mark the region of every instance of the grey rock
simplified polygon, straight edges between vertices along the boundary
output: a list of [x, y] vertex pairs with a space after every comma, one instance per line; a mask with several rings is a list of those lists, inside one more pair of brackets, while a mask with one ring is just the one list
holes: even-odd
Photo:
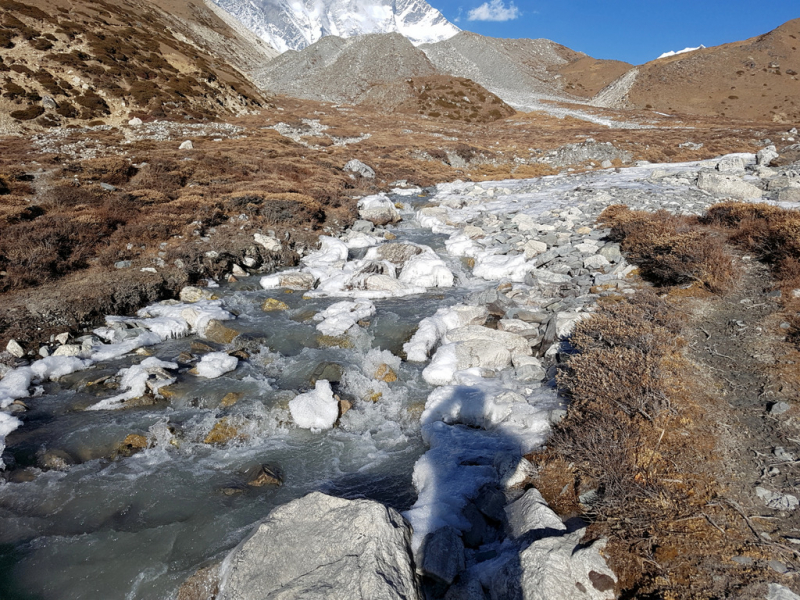
[[521, 497], [504, 508], [507, 521], [507, 528], [509, 535], [515, 538], [519, 538], [531, 531], [548, 529], [558, 531], [566, 531], [566, 527], [558, 516], [549, 507], [538, 490], [531, 488]]
[[50, 110], [55, 110], [58, 108], [58, 104], [53, 98], [49, 96], [42, 97], [42, 104], [43, 108]]
[[346, 171], [356, 173], [365, 178], [371, 179], [375, 178], [375, 171], [370, 167], [361, 161], [356, 159], [352, 159], [342, 168]]
[[457, 530], [449, 526], [445, 526], [426, 536], [422, 544], [421, 574], [442, 583], [451, 584], [460, 571], [464, 570], [465, 566], [464, 544]]
[[542, 367], [534, 365], [522, 365], [516, 368], [516, 375], [518, 380], [524, 382], [538, 382], [544, 380], [546, 373]]
[[601, 254], [597, 254], [589, 257], [583, 260], [583, 266], [587, 269], [594, 270], [601, 269], [610, 265], [609, 260]]
[[112, 192], [117, 190], [117, 188], [116, 187], [112, 185], [107, 183], [102, 182], [101, 181], [100, 186], [103, 190]]
[[226, 557], [221, 568], [220, 600], [261, 600], [269, 598], [297, 598], [341, 600], [359, 599], [414, 600], [419, 599], [409, 546], [411, 533], [409, 526], [395, 510], [370, 500], [346, 500], [315, 492], [277, 508], [241, 543]]
[[771, 583], [768, 587], [768, 592], [765, 600], [800, 600], [800, 595], [796, 594], [786, 587], [779, 584]]
[[772, 415], [780, 415], [788, 411], [791, 407], [789, 404], [783, 401], [779, 401], [770, 407], [769, 412]]
[[756, 155], [756, 160], [757, 164], [762, 166], [769, 167], [774, 159], [778, 158], [779, 155], [774, 144], [766, 147], [759, 151]]
[[482, 514], [492, 520], [499, 523], [505, 521], [505, 513], [506, 497], [499, 489], [489, 486], [482, 488], [475, 500], [475, 505]]
[[780, 574], [784, 574], [788, 572], [788, 567], [783, 563], [777, 560], [772, 559], [768, 563], [769, 567], [774, 571]]
[[117, 269], [124, 269], [129, 268], [132, 266], [132, 262], [128, 260], [123, 260], [125, 261], [119, 261], [114, 263], [114, 267]]
[[785, 202], [800, 203], [800, 187], [796, 187], [792, 186], [781, 190], [778, 194], [778, 201]]
[[369, 221], [361, 219], [357, 219], [351, 228], [354, 231], [364, 233], [368, 233], [372, 232], [375, 228], [373, 223]]
[[450, 587], [444, 597], [444, 600], [485, 600], [486, 596], [479, 580], [475, 577], [463, 577], [456, 583]]
[[179, 145], [179, 150], [192, 150], [193, 148], [193, 144], [191, 140], [187, 140], [183, 142]]
[[580, 545], [584, 530], [580, 529], [572, 533], [546, 537], [533, 542], [499, 569], [492, 578], [488, 595], [493, 600], [573, 600], [577, 598], [587, 598], [593, 600], [612, 600], [615, 596], [616, 576], [608, 567], [602, 554], [606, 541], [602, 539], [587, 546]]
[[17, 358], [23, 358], [25, 355], [25, 351], [17, 341], [11, 338], [7, 344], [6, 351], [13, 356]]
[[473, 503], [468, 503], [462, 512], [462, 516], [470, 523], [470, 528], [466, 530], [462, 531], [462, 539], [465, 546], [469, 548], [477, 548], [488, 541], [490, 528], [482, 514], [478, 510]]
[[378, 246], [376, 251], [377, 255], [380, 260], [387, 260], [397, 266], [402, 267], [411, 258], [418, 255], [422, 252], [421, 248], [412, 244], [396, 242], [398, 243], [389, 243]]
[[622, 258], [622, 256], [619, 244], [615, 243], [605, 244], [599, 251], [598, 254], [602, 256], [612, 263], [618, 263]]
[[778, 510], [793, 510], [800, 506], [800, 502], [796, 496], [789, 494], [783, 494], [769, 490], [760, 486], [755, 489], [756, 495], [763, 500], [768, 507]]
[[729, 174], [740, 174], [744, 172], [745, 164], [743, 158], [736, 156], [725, 156], [717, 164], [716, 168], [719, 172]]
[[750, 184], [735, 176], [719, 174], [714, 172], [703, 171], [699, 173], [697, 185], [701, 189], [716, 195], [732, 197], [733, 199], [745, 200], [760, 198], [763, 194], [762, 190], [754, 185]]

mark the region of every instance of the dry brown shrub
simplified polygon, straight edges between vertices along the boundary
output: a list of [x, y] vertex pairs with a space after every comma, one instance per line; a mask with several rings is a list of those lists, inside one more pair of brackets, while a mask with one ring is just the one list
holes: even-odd
[[131, 165], [129, 161], [121, 157], [110, 157], [85, 160], [80, 165], [83, 175], [86, 179], [99, 181], [115, 185], [127, 183], [137, 172], [136, 168]]
[[761, 203], [755, 204], [731, 202], [725, 202], [710, 207], [702, 221], [709, 224], [720, 226], [728, 230], [732, 241], [757, 254], [758, 258], [777, 265], [788, 259], [800, 260], [800, 212]]
[[699, 281], [715, 292], [724, 292], [734, 283], [737, 274], [732, 255], [728, 252], [720, 235], [712, 228], [702, 226], [694, 219], [676, 216], [663, 210], [652, 213], [644, 211], [632, 211], [626, 206], [614, 205], [603, 211], [597, 221], [611, 229], [610, 238], [619, 242], [630, 260], [639, 267], [642, 274], [660, 285], [675, 285]]
[[[678, 334], [683, 321], [669, 304], [651, 292], [640, 292], [628, 300], [602, 306], [597, 315], [578, 324], [571, 340], [580, 353], [570, 359], [558, 377], [559, 385], [571, 400], [567, 415], [555, 429], [546, 450], [531, 457], [541, 469], [536, 484], [548, 501], [563, 514], [581, 513], [593, 521], [590, 533], [611, 538], [607, 555], [620, 580], [619, 590], [626, 597], [636, 597], [636, 592], [703, 587], [702, 556], [722, 550], [716, 530], [703, 518], [719, 489], [708, 467], [714, 463], [715, 441], [705, 417], [695, 401], [696, 394], [685, 385], [690, 369], [681, 354], [683, 343]], [[662, 581], [665, 569], [674, 580], [678, 574], [689, 582]]]

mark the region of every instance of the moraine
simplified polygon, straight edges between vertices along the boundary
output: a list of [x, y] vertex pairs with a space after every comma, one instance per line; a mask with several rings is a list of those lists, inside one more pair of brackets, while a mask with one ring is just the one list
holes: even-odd
[[[108, 326], [59, 355], [6, 374], [0, 383], [0, 435], [11, 429], [5, 442], [6, 483], [0, 483], [0, 556], [6, 577], [0, 584], [2, 598], [171, 598], [186, 577], [202, 566], [222, 560], [270, 510], [317, 490], [338, 497], [374, 499], [402, 512], [415, 531], [410, 544], [418, 559], [425, 535], [450, 528], [466, 540], [460, 581], [476, 581], [489, 593], [497, 585], [517, 548], [490, 526], [482, 540], [468, 539], [476, 498], [491, 491], [508, 503], [518, 499], [527, 466], [521, 455], [541, 445], [565, 407], [554, 389], [554, 364], [568, 347], [557, 340], [592, 312], [599, 296], [633, 292], [630, 267], [594, 224], [598, 213], [613, 203], [696, 215], [718, 200], [696, 186], [698, 171], [714, 169], [717, 161], [699, 163], [655, 165], [515, 181], [441, 184], [429, 194], [412, 187], [362, 201], [362, 212], [383, 227], [362, 221], [339, 238], [323, 238], [320, 249], [305, 256], [297, 269], [184, 294], [185, 302], [170, 301], [144, 309], [134, 318], [109, 317]], [[283, 480], [283, 485], [247, 485], [262, 464]], [[114, 450], [132, 433], [129, 443], [148, 446], [139, 452]], [[751, 165], [753, 155], [738, 155]]]

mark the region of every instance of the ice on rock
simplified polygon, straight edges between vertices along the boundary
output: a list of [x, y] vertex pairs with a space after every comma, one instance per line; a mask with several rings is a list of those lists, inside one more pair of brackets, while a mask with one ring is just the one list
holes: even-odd
[[[22, 422], [18, 419], [6, 413], [0, 412], [0, 458], [5, 447], [5, 440], [6, 436], [21, 426]], [[1, 457], [0, 460], [0, 470], [4, 469], [5, 465]]]
[[35, 377], [41, 381], [54, 380], [72, 373], [86, 369], [92, 364], [90, 360], [84, 360], [76, 357], [54, 356], [50, 356], [36, 361], [31, 364], [30, 368]]
[[223, 352], [212, 352], [203, 356], [201, 360], [195, 367], [196, 374], [200, 377], [211, 379], [217, 378], [226, 373], [235, 370], [238, 364], [238, 359]]
[[126, 401], [144, 396], [147, 391], [149, 380], [153, 374], [159, 380], [152, 386], [155, 394], [159, 388], [175, 382], [176, 378], [166, 375], [164, 369], [178, 369], [178, 364], [164, 361], [154, 357], [149, 357], [137, 365], [122, 369], [117, 374], [122, 376], [118, 387], [126, 391], [113, 397], [101, 401], [86, 408], [86, 410], [114, 410], [124, 408]]
[[413, 258], [406, 262], [398, 279], [402, 282], [411, 285], [416, 285], [428, 288], [448, 288], [453, 286], [454, 280], [453, 274], [443, 261], [437, 256], [432, 256], [424, 254]]
[[473, 269], [473, 275], [489, 281], [493, 281], [507, 278], [514, 282], [520, 282], [524, 281], [526, 275], [531, 271], [535, 269], [535, 264], [527, 261], [524, 254], [514, 255], [502, 255], [490, 254], [488, 250], [486, 253], [480, 253], [475, 256], [475, 265]]
[[389, 197], [382, 193], [377, 195], [368, 196], [358, 201], [359, 218], [372, 222], [376, 225], [381, 226], [391, 223], [394, 223], [400, 220], [400, 214]]
[[324, 270], [331, 269], [341, 269], [347, 261], [348, 251], [347, 245], [339, 239], [328, 236], [320, 236], [320, 249], [303, 258], [301, 261], [307, 268]]
[[311, 391], [297, 396], [289, 402], [289, 407], [292, 418], [298, 427], [318, 431], [332, 428], [338, 418], [339, 412], [338, 403], [333, 394], [330, 384], [327, 380], [318, 380], [315, 385], [315, 389]]
[[29, 388], [33, 382], [40, 382], [58, 378], [89, 367], [93, 363], [89, 360], [84, 360], [76, 357], [50, 356], [33, 362], [30, 366], [17, 368], [9, 372], [0, 382], [0, 408], [5, 408], [17, 399], [29, 397]]
[[458, 363], [457, 344], [448, 344], [439, 347], [429, 365], [423, 370], [422, 375], [424, 380], [431, 385], [446, 385], [453, 382], [456, 371], [458, 371]]
[[409, 361], [414, 362], [426, 362], [429, 354], [449, 330], [468, 325], [482, 325], [488, 317], [488, 310], [484, 307], [457, 305], [456, 306], [439, 309], [434, 315], [421, 321], [415, 334], [403, 347]]
[[93, 346], [90, 357], [92, 362], [98, 362], [112, 360], [123, 356], [139, 348], [156, 345], [164, 340], [156, 333], [147, 331], [136, 337], [114, 344], [100, 344]]
[[317, 324], [316, 329], [325, 335], [334, 336], [339, 336], [343, 335], [360, 320], [365, 319], [375, 314], [376, 310], [375, 305], [369, 300], [354, 301], [356, 302], [346, 301], [339, 302], [330, 306], [325, 310], [314, 316], [314, 320], [322, 322]]

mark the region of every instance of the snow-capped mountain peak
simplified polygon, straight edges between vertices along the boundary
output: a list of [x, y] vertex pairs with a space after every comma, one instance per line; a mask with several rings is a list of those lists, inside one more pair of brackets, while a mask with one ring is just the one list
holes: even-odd
[[447, 39], [461, 31], [439, 12], [424, 0], [212, 0], [218, 5], [238, 19], [244, 25], [280, 52], [302, 49], [328, 35], [347, 37], [372, 33], [399, 32], [415, 44], [430, 43]]

